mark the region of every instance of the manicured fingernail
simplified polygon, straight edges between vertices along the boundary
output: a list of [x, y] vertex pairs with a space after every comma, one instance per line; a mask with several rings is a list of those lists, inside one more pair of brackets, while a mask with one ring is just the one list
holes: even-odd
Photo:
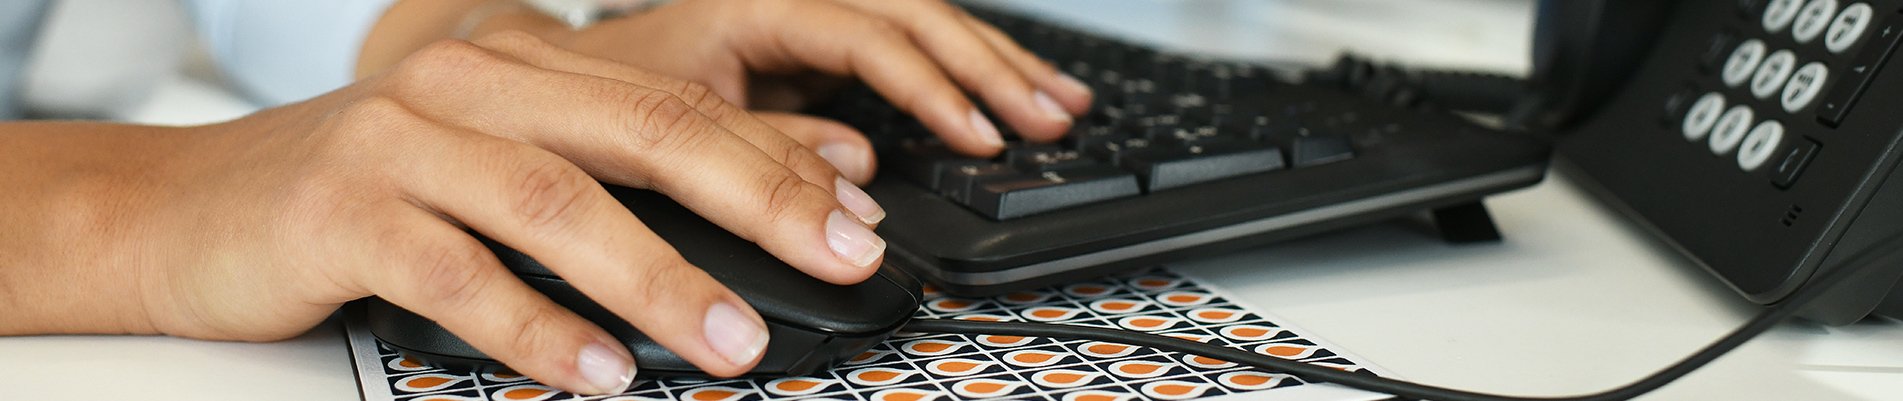
[[868, 225], [876, 224], [885, 218], [886, 214], [882, 207], [864, 191], [842, 177], [836, 179], [835, 185], [837, 198], [843, 205], [859, 217], [861, 221]]
[[1092, 92], [1091, 88], [1080, 80], [1068, 74], [1062, 73], [1058, 73], [1059, 82], [1060, 82], [1069, 90], [1076, 93], [1087, 94], [1093, 93]]
[[768, 343], [768, 335], [764, 327], [750, 318], [734, 305], [724, 302], [715, 302], [707, 311], [704, 324], [704, 334], [711, 347], [724, 358], [736, 365], [745, 365], [754, 361], [765, 349]]
[[869, 155], [850, 143], [840, 142], [821, 144], [816, 151], [820, 156], [831, 164], [842, 174], [855, 177], [870, 176], [868, 159]]
[[633, 381], [635, 374], [635, 366], [629, 358], [600, 343], [590, 343], [582, 348], [577, 357], [577, 368], [584, 378], [594, 389], [593, 394], [617, 394], [626, 391]]
[[970, 112], [969, 117], [971, 128], [977, 138], [989, 146], [995, 148], [999, 148], [1003, 146], [1003, 141], [999, 130], [992, 123], [976, 110]]
[[883, 253], [886, 247], [885, 241], [864, 225], [845, 216], [843, 212], [836, 210], [830, 213], [826, 225], [828, 245], [837, 256], [851, 265], [859, 267], [870, 267]]
[[1047, 117], [1055, 121], [1066, 123], [1070, 123], [1073, 119], [1071, 115], [1049, 95], [1041, 90], [1034, 92], [1034, 101], [1047, 115]]

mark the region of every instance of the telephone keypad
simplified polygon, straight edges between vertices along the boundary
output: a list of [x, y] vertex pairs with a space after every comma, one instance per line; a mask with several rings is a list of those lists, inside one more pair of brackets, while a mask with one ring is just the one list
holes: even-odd
[[[1667, 94], [1664, 119], [1678, 124], [1677, 128], [1687, 141], [1700, 144], [1715, 156], [1735, 158], [1737, 167], [1747, 174], [1768, 168], [1774, 185], [1787, 189], [1822, 146], [1813, 135], [1788, 132], [1786, 113], [1797, 114], [1815, 105], [1816, 121], [1826, 127], [1836, 127], [1895, 49], [1903, 44], [1903, 16], [1877, 21], [1877, 9], [1865, 2], [1838, 0], [1740, 0], [1736, 7], [1747, 15], [1744, 26], [1730, 25], [1713, 34], [1694, 65], [1699, 73], [1714, 75], [1722, 86], [1711, 92], [1709, 84], [1695, 81], [1686, 89]], [[1788, 37], [1779, 37], [1788, 28]]]

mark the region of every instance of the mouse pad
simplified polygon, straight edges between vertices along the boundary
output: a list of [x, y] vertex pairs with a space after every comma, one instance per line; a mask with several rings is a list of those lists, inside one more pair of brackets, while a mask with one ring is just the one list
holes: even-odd
[[[1208, 399], [1369, 400], [1388, 397], [1333, 385], [1308, 383], [1290, 376], [1243, 367], [1220, 360], [1111, 343], [1003, 336], [902, 333], [832, 370], [814, 376], [739, 380], [641, 379], [624, 395], [582, 397], [544, 387], [522, 376], [507, 373], [473, 374], [448, 372], [409, 361], [378, 342], [361, 321], [347, 322], [348, 339], [364, 400], [444, 401], [453, 400], [535, 401], [546, 400], [669, 400], [724, 401], [783, 399], [822, 400], [907, 401], [987, 399], [1083, 401]], [[1389, 374], [1258, 310], [1235, 302], [1216, 287], [1158, 268], [1116, 277], [982, 299], [949, 297], [928, 288], [918, 317], [1042, 322], [1110, 327], [1156, 333], [1228, 346], [1363, 374]]]

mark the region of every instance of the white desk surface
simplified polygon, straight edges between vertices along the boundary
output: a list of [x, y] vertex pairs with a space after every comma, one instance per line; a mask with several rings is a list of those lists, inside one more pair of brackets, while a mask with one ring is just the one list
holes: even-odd
[[[1583, 194], [1563, 176], [1555, 175], [1536, 187], [1491, 198], [1488, 202], [1507, 239], [1499, 244], [1447, 245], [1421, 226], [1394, 222], [1172, 265], [1179, 271], [1219, 285], [1250, 302], [1409, 379], [1450, 387], [1523, 395], [1561, 395], [1595, 391], [1628, 382], [1676, 360], [1731, 330], [1758, 310], [1660, 242]], [[1292, 1], [1044, 0], [1018, 4], [1169, 46], [1241, 57], [1324, 64], [1341, 48], [1409, 64], [1524, 72], [1530, 2], [1517, 0], [1357, 1]], [[139, 399], [172, 400], [227, 399], [346, 400], [359, 397], [339, 325], [333, 320], [294, 340], [264, 344], [206, 342], [162, 337], [68, 336], [0, 338], [0, 399]], [[1789, 322], [1688, 377], [1644, 398], [1663, 400], [1903, 400], [1903, 325], [1893, 320], [1870, 320], [1842, 328]], [[242, 114], [246, 107], [201, 81], [183, 77], [166, 81], [150, 105], [128, 114], [130, 120], [175, 123], [216, 120]]]

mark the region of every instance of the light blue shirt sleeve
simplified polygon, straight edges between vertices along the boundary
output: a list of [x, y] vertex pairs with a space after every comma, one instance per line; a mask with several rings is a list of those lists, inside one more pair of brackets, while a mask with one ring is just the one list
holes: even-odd
[[0, 3], [0, 121], [15, 119], [20, 115], [20, 107], [17, 101], [20, 76], [45, 15], [46, 2], [41, 0], [6, 0]]
[[183, 0], [217, 64], [236, 88], [252, 100], [264, 106], [273, 106], [303, 100], [345, 86], [354, 80], [355, 63], [363, 41], [375, 23], [396, 0]]

